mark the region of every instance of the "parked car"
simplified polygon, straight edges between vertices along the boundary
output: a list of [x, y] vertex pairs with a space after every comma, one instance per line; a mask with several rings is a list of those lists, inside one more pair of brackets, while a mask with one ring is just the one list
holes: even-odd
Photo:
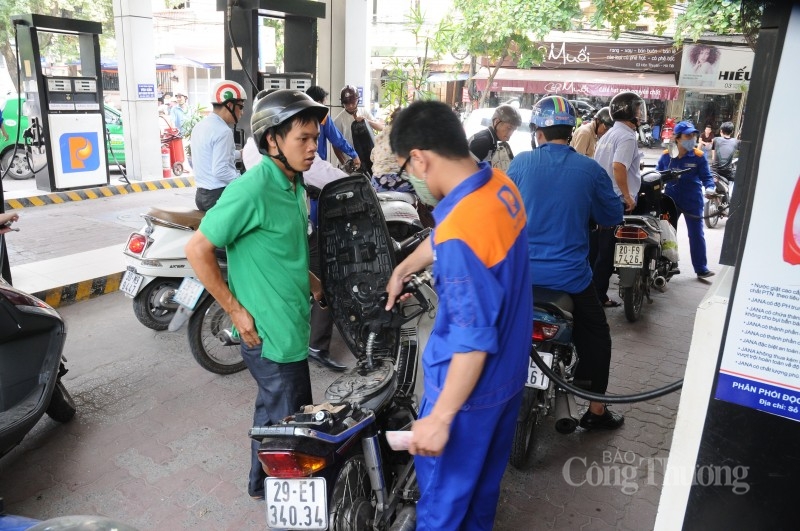
[[[8, 174], [11, 178], [20, 180], [32, 178], [34, 173], [29, 164], [24, 145], [23, 134], [28, 127], [28, 117], [24, 115], [24, 106], [22, 116], [18, 114], [20, 104], [24, 104], [25, 99], [10, 96], [5, 102], [2, 108], [5, 129], [9, 136], [7, 141], [0, 137], [0, 169], [4, 171], [11, 166]], [[110, 167], [116, 167], [117, 163], [125, 166], [125, 151], [122, 118], [119, 111], [108, 105], [104, 105], [104, 119], [108, 133], [107, 142], [107, 159]], [[14, 145], [17, 140], [18, 127], [19, 131], [18, 146], [15, 153]]]
[[[514, 155], [532, 149], [531, 142], [532, 140], [529, 126], [531, 114], [531, 109], [517, 109], [521, 116], [522, 120], [521, 126], [513, 132], [509, 142]], [[482, 108], [473, 110], [464, 121], [464, 129], [468, 139], [473, 135], [481, 130], [489, 127], [492, 123], [492, 116], [497, 108]]]

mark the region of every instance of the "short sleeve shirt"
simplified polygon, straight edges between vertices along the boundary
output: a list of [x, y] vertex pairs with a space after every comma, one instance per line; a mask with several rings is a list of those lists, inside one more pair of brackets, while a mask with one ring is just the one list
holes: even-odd
[[233, 294], [254, 318], [258, 334], [263, 343], [262, 356], [276, 362], [287, 363], [306, 359], [310, 332], [309, 277], [308, 260], [307, 223], [308, 215], [303, 187], [298, 184], [295, 191], [287, 178], [267, 156], [263, 160], [226, 188], [216, 205], [206, 213], [199, 229], [214, 246], [226, 247], [228, 256], [228, 283]]
[[641, 156], [638, 147], [635, 131], [623, 123], [615, 122], [611, 129], [598, 140], [595, 150], [594, 159], [608, 174], [612, 181], [614, 192], [619, 196], [623, 196], [614, 178], [613, 166], [615, 162], [623, 164], [627, 170], [627, 183], [630, 195], [636, 198], [641, 187], [641, 180], [639, 167]]
[[433, 332], [423, 355], [425, 391], [426, 399], [435, 402], [444, 384], [453, 354], [477, 351], [487, 352], [487, 356], [482, 375], [462, 409], [488, 407], [503, 403], [517, 394], [522, 388], [527, 375], [532, 318], [532, 295], [529, 287], [525, 211], [517, 188], [504, 173], [481, 162], [479, 171], [455, 187], [435, 208], [436, 227], [432, 236], [434, 256], [433, 271], [439, 303]]

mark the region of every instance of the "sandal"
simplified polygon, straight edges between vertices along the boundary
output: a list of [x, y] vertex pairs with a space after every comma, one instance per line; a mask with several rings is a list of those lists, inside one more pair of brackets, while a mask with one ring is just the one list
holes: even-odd
[[620, 302], [609, 299], [602, 303], [603, 308], [615, 308], [621, 306]]

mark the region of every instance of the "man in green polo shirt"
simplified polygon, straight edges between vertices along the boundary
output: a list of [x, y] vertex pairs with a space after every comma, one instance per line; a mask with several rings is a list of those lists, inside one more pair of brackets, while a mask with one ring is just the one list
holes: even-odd
[[[313, 403], [307, 358], [310, 327], [309, 291], [319, 300], [322, 296], [321, 282], [309, 272], [307, 235], [308, 215], [300, 173], [309, 169], [314, 159], [320, 123], [329, 111], [299, 90], [280, 90], [266, 95], [259, 94], [254, 104], [251, 126], [256, 144], [264, 158], [241, 177], [228, 185], [216, 205], [208, 211], [199, 228], [186, 247], [187, 256], [199, 279], [230, 316], [242, 340], [242, 356], [258, 385], [254, 416], [254, 426], [270, 425], [297, 411], [302, 405]], [[248, 492], [253, 498], [263, 498], [265, 474], [257, 457], [258, 442], [253, 441]], [[216, 247], [226, 247], [228, 257], [228, 283], [224, 281], [215, 256]]]

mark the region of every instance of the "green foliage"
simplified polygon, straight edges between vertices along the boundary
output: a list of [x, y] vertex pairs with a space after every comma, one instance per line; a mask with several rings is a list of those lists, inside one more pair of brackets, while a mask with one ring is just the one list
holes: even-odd
[[449, 33], [443, 22], [434, 28], [427, 25], [425, 14], [418, 5], [414, 5], [406, 16], [406, 29], [414, 35], [416, 46], [423, 46], [423, 54], [416, 58], [408, 58], [392, 57], [387, 66], [387, 74], [384, 86], [383, 105], [389, 108], [403, 107], [415, 100], [431, 100], [435, 95], [427, 88], [427, 80], [430, 69], [430, 62], [439, 58], [440, 54], [434, 44], [437, 38], [441, 38]]
[[[1, 0], [0, 5], [0, 51], [6, 60], [14, 85], [17, 85], [16, 68], [16, 53], [14, 49], [14, 28], [10, 18], [14, 15], [22, 15], [31, 13], [66, 18], [96, 21], [102, 23], [101, 48], [114, 37], [113, 9], [111, 0]], [[79, 53], [76, 47], [70, 44], [70, 40], [55, 38], [53, 34], [43, 34], [42, 53], [48, 57], [55, 57], [66, 62], [79, 59]]]
[[513, 58], [522, 69], [543, 61], [543, 52], [537, 45], [553, 30], [567, 31], [576, 27], [582, 15], [578, 0], [454, 0], [454, 12], [446, 21], [446, 26], [451, 29], [447, 36], [437, 42], [454, 55], [467, 53], [475, 57], [486, 57], [493, 66], [487, 83], [491, 83], [503, 61]]
[[276, 52], [275, 65], [283, 65], [283, 61], [285, 52], [284, 39], [284, 21], [281, 19], [263, 18], [263, 26], [275, 29], [275, 42]]

